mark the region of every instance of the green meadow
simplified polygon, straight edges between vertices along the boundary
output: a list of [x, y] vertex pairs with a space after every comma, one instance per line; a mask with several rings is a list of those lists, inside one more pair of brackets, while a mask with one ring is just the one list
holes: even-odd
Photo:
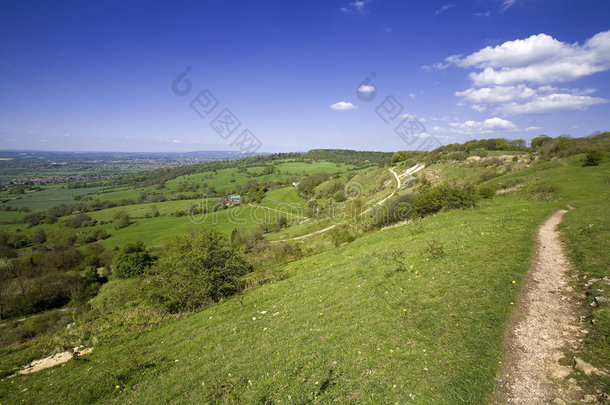
[[[116, 320], [109, 313], [106, 327], [94, 327], [79, 338], [82, 345], [94, 348], [92, 353], [59, 366], [28, 375], [9, 376], [14, 367], [56, 351], [60, 336], [17, 349], [2, 349], [0, 393], [1, 403], [151, 403], [233, 403], [411, 403], [426, 404], [485, 403], [490, 400], [502, 355], [504, 332], [531, 260], [536, 229], [553, 211], [572, 206], [560, 228], [578, 280], [575, 287], [587, 293], [586, 280], [607, 275], [610, 164], [606, 162], [596, 167], [582, 167], [582, 155], [501, 172], [484, 183], [508, 191], [480, 201], [475, 208], [443, 212], [394, 227], [364, 233], [351, 242], [332, 248], [326, 232], [296, 243], [314, 253], [278, 265], [279, 277], [199, 310], [163, 321], [145, 321], [136, 304], [128, 304]], [[101, 243], [111, 249], [139, 239], [148, 247], [161, 246], [169, 237], [186, 234], [201, 227], [214, 227], [227, 236], [237, 227], [254, 230], [265, 216], [273, 225], [285, 204], [305, 208], [307, 204], [293, 186], [270, 189], [260, 205], [242, 205], [193, 217], [171, 215], [179, 210], [186, 210], [199, 200], [170, 201], [117, 207], [90, 213], [112, 236]], [[587, 315], [592, 322], [585, 346], [577, 352], [566, 351], [566, 363], [578, 356], [602, 368], [610, 362], [607, 344], [610, 322], [605, 304]], [[387, 196], [395, 183], [389, 171], [371, 170], [358, 175], [368, 202]], [[308, 234], [336, 223], [327, 218], [315, 218], [298, 225], [296, 216], [286, 215], [289, 227], [266, 236], [272, 241]], [[418, 174], [434, 181], [437, 175], [453, 181], [471, 168], [453, 163], [437, 163]], [[97, 307], [103, 297], [134, 288], [135, 280], [113, 280], [105, 285], [91, 304]], [[572, 375], [591, 391], [610, 383], [607, 377]], [[110, 222], [117, 211], [126, 211], [132, 218], [132, 224], [116, 231]], [[160, 216], [146, 218], [154, 205]], [[399, 263], [390, 259], [397, 251], [403, 259]], [[77, 331], [89, 330], [77, 320]], [[480, 171], [470, 174], [480, 179]]]

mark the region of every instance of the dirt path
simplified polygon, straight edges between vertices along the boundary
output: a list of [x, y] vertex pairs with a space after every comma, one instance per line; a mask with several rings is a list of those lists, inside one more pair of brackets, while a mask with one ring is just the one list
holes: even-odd
[[[396, 192], [400, 190], [401, 185], [401, 181], [398, 175], [395, 173], [394, 168], [390, 168], [390, 171], [394, 176], [397, 182], [397, 186], [395, 190], [393, 190], [391, 194], [380, 201], [376, 203], [378, 204], [376, 205], [382, 205], [385, 201], [394, 196]], [[372, 207], [363, 212], [362, 214], [366, 213], [372, 209]]]
[[580, 331], [578, 327], [579, 319], [572, 289], [568, 284], [567, 272], [569, 263], [566, 257], [556, 228], [567, 211], [559, 210], [548, 217], [537, 230], [535, 251], [529, 272], [524, 280], [515, 314], [511, 320], [505, 338], [505, 354], [497, 381], [493, 402], [497, 404], [564, 404], [580, 400], [580, 389], [573, 379], [566, 380], [573, 367], [560, 365], [558, 361], [563, 357], [562, 350], [566, 348], [575, 348], [584, 331]]
[[[397, 182], [397, 187], [393, 190], [391, 194], [383, 199], [376, 203], [376, 205], [381, 205], [387, 200], [395, 195], [401, 188], [401, 181], [400, 177], [403, 177], [408, 175], [413, 174], [425, 168], [425, 164], [416, 164], [416, 165], [408, 169], [401, 176], [397, 175], [393, 168], [388, 169], [394, 176]], [[318, 234], [326, 232], [333, 229], [340, 224], [335, 224], [326, 228], [312, 232], [308, 234], [296, 237], [272, 241], [272, 243], [275, 243], [287, 241], [301, 240]], [[360, 213], [359, 216], [361, 216], [367, 213], [373, 209], [375, 205], [368, 208]], [[308, 218], [306, 221], [310, 219]]]

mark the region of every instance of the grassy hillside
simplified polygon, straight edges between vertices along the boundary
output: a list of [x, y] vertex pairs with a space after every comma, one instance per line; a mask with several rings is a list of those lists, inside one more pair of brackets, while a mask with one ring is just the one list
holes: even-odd
[[[398, 226], [366, 232], [354, 241], [331, 249], [327, 233], [301, 244], [315, 253], [279, 266], [276, 281], [255, 287], [196, 312], [163, 322], [144, 317], [150, 306], [137, 304], [142, 297], [130, 296], [144, 280], [114, 280], [104, 285], [91, 305], [110, 311], [90, 328], [79, 319], [71, 330], [18, 349], [5, 348], [0, 351], [0, 402], [5, 403], [124, 403], [170, 402], [175, 403], [326, 403], [343, 402], [382, 403], [486, 403], [493, 392], [505, 327], [530, 262], [536, 228], [553, 210], [573, 206], [561, 227], [578, 281], [575, 287], [587, 294], [582, 310], [590, 322], [586, 346], [567, 356], [566, 362], [578, 356], [602, 369], [610, 365], [610, 351], [607, 346], [610, 327], [607, 303], [589, 307], [596, 295], [609, 296], [608, 284], [590, 280], [608, 275], [608, 185], [610, 181], [610, 165], [607, 161], [596, 167], [582, 167], [580, 155], [507, 171], [500, 169], [485, 183], [505, 191], [490, 199], [480, 201], [477, 208], [444, 212]], [[306, 206], [292, 186], [269, 191], [262, 207], [246, 206], [217, 211], [217, 224], [195, 225], [184, 218], [165, 215], [190, 201], [176, 201], [156, 204], [164, 216], [136, 219], [132, 225], [114, 232], [104, 244], [121, 244], [142, 237], [153, 246], [172, 234], [184, 234], [198, 226], [216, 226], [227, 235], [234, 227], [232, 215], [252, 216], [255, 210], [278, 209], [275, 200]], [[56, 367], [28, 375], [8, 377], [19, 366], [74, 344], [77, 336], [80, 344], [94, 348], [93, 353]], [[367, 200], [386, 196], [394, 182], [387, 168], [358, 175]], [[466, 165], [442, 162], [421, 172], [417, 177], [457, 179], [471, 169]], [[270, 239], [308, 233], [333, 223], [321, 217], [270, 235]], [[575, 375], [591, 393], [610, 384], [606, 377]], [[153, 205], [140, 204], [129, 207], [136, 218]], [[335, 189], [332, 179], [316, 188], [317, 193]], [[109, 219], [114, 208], [90, 214]], [[480, 180], [482, 175], [476, 170], [470, 175]]]
[[[401, 227], [378, 232], [337, 249], [298, 261], [286, 267], [287, 279], [249, 291], [242, 296], [213, 306], [174, 322], [106, 344], [102, 342], [85, 361], [72, 362], [63, 367], [13, 379], [15, 383], [4, 384], [9, 400], [25, 397], [28, 402], [56, 397], [57, 402], [85, 403], [95, 399], [144, 403], [153, 396], [162, 401], [225, 401], [247, 403], [281, 399], [290, 402], [338, 398], [390, 402], [410, 400], [410, 393], [421, 403], [482, 402], [492, 390], [504, 325], [528, 264], [533, 242], [532, 232], [551, 209], [548, 204], [535, 201], [522, 201], [508, 197], [484, 205], [478, 210], [446, 213]], [[413, 271], [396, 271], [395, 265], [383, 261], [387, 251], [401, 248], [412, 261]], [[435, 239], [448, 251], [444, 257], [434, 257], [424, 253], [428, 241]]]

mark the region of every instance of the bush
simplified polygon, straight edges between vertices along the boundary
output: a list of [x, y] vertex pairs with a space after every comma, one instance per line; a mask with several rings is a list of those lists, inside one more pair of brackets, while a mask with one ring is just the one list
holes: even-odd
[[444, 247], [439, 241], [432, 239], [427, 241], [427, 245], [425, 249], [423, 251], [424, 254], [432, 258], [439, 258], [445, 256], [446, 253]]
[[557, 186], [543, 184], [536, 187], [531, 190], [531, 197], [535, 200], [551, 200], [555, 198], [555, 194], [558, 190]]
[[413, 273], [413, 266], [406, 252], [400, 249], [396, 249], [388, 252], [383, 256], [382, 260], [395, 266], [395, 271], [400, 272], [408, 272]]
[[65, 225], [71, 228], [77, 228], [89, 226], [93, 226], [98, 222], [87, 214], [78, 214], [73, 217], [65, 221]]
[[426, 188], [412, 199], [412, 212], [411, 217], [421, 217], [441, 211], [452, 209], [467, 208], [474, 207], [479, 197], [478, 193], [473, 186], [469, 184], [463, 185], [454, 185], [447, 183], [443, 183], [437, 186]]
[[386, 201], [382, 207], [374, 207], [371, 214], [372, 225], [378, 227], [387, 225], [398, 222], [404, 221], [410, 218], [412, 209], [411, 202], [414, 195], [410, 194], [398, 196], [393, 197]]
[[498, 176], [497, 172], [495, 170], [491, 169], [486, 169], [480, 176], [480, 181], [483, 182], [488, 181]]
[[496, 188], [490, 185], [483, 185], [478, 188], [477, 191], [480, 197], [484, 199], [488, 199], [494, 197], [496, 192]]
[[84, 279], [87, 284], [90, 284], [97, 283], [99, 279], [98, 273], [96, 267], [90, 265], [85, 268], [84, 273]]
[[343, 224], [337, 226], [330, 230], [329, 234], [330, 234], [331, 241], [335, 247], [342, 245], [344, 243], [348, 243], [354, 240], [355, 236], [352, 233], [347, 225]]
[[246, 252], [249, 252], [256, 249], [260, 245], [266, 245], [266, 241], [264, 237], [262, 229], [255, 229], [251, 231], [244, 228], [236, 228], [232, 231], [231, 238], [231, 242], [234, 247], [241, 249]]
[[234, 294], [242, 290], [245, 285], [241, 277], [250, 272], [252, 268], [239, 253], [236, 249], [231, 246], [225, 237], [216, 230], [204, 229], [188, 237], [184, 236], [176, 238], [168, 243], [162, 251], [158, 262], [153, 271], [153, 299], [159, 302], [170, 312], [191, 311]]
[[587, 151], [583, 164], [584, 167], [591, 166], [597, 166], [601, 163], [603, 156], [602, 152], [599, 150], [594, 149], [592, 150]]
[[124, 211], [120, 211], [114, 214], [113, 220], [114, 228], [118, 230], [128, 226], [131, 222], [130, 216]]
[[130, 243], [121, 248], [119, 252], [115, 256], [113, 260], [113, 275], [119, 278], [129, 278], [137, 276], [143, 273], [146, 267], [152, 265], [152, 259], [146, 250], [142, 242], [135, 243]]

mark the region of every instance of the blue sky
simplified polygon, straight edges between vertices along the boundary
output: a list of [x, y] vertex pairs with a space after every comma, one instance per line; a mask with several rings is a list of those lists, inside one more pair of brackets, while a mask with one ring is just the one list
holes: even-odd
[[[427, 138], [449, 143], [487, 137], [530, 138], [539, 134], [583, 136], [607, 128], [610, 109], [610, 2], [546, 0], [403, 1], [378, 0], [272, 1], [116, 1], [92, 2], [4, 1], [0, 5], [0, 149], [31, 149], [89, 151], [172, 151], [240, 149], [237, 140], [246, 129], [260, 141], [259, 151], [303, 151], [313, 148], [346, 148], [364, 150], [395, 150], [421, 148]], [[209, 124], [226, 107], [242, 124], [225, 140]], [[209, 115], [202, 118], [189, 105], [205, 89], [219, 102]], [[187, 66], [191, 92], [183, 96], [175, 95], [170, 84]], [[402, 138], [394, 130], [403, 121], [415, 129]]]

